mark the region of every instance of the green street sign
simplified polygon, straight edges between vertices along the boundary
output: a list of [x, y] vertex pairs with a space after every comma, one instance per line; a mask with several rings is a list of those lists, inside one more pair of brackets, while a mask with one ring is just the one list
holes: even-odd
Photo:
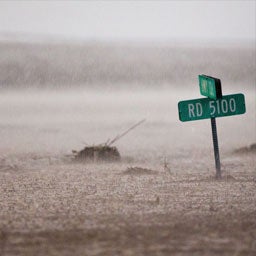
[[221, 98], [222, 96], [221, 82], [220, 79], [204, 75], [199, 75], [199, 83], [200, 91], [201, 95], [208, 97], [215, 100]]
[[224, 95], [221, 99], [213, 100], [209, 98], [202, 98], [190, 100], [182, 101], [178, 102], [179, 117], [180, 121], [191, 121], [203, 119], [214, 118], [219, 117], [237, 115], [246, 113], [245, 103], [245, 99], [243, 94], [233, 94], [231, 95]]
[[209, 76], [203, 75], [199, 75], [199, 81], [200, 93], [209, 98], [203, 98], [181, 101], [178, 103], [179, 117], [180, 121], [191, 121], [203, 119], [210, 119], [211, 123], [212, 135], [214, 151], [216, 174], [217, 179], [221, 178], [221, 168], [218, 141], [217, 131], [216, 118], [219, 117], [229, 116], [243, 114], [246, 112], [245, 102], [245, 98], [243, 94], [238, 94], [228, 95], [222, 96], [221, 82], [220, 79]]

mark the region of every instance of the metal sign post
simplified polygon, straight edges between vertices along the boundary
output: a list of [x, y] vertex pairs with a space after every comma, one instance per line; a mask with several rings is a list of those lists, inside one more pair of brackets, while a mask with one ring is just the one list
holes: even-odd
[[203, 75], [199, 75], [199, 82], [200, 92], [202, 95], [207, 96], [207, 98], [203, 98], [181, 101], [178, 103], [179, 117], [180, 121], [184, 122], [188, 121], [192, 121], [204, 119], [211, 119], [212, 136], [213, 142], [215, 160], [216, 172], [216, 178], [219, 179], [221, 178], [221, 169], [220, 158], [217, 133], [216, 120], [217, 117], [221, 117], [244, 114], [246, 112], [245, 103], [245, 99], [243, 94], [235, 94], [222, 96], [221, 82], [220, 79], [209, 76]]
[[213, 141], [214, 153], [215, 160], [216, 174], [216, 179], [220, 179], [221, 177], [221, 170], [220, 157], [218, 143], [217, 129], [216, 124], [216, 120], [215, 118], [211, 118], [212, 137]]

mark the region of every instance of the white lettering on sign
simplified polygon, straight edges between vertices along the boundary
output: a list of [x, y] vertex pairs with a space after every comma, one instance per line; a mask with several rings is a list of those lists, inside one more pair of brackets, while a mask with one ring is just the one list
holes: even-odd
[[204, 80], [202, 82], [202, 89], [203, 93], [207, 93], [207, 82], [208, 81]]
[[236, 110], [236, 103], [234, 98], [230, 98], [229, 100], [225, 99], [214, 101], [210, 101], [209, 104], [210, 111], [210, 115], [219, 114], [225, 114], [229, 112], [235, 112]]
[[210, 115], [214, 115], [215, 113], [215, 106], [214, 105], [215, 101], [210, 101], [209, 104], [210, 111]]
[[198, 117], [202, 116], [203, 112], [202, 104], [200, 103], [196, 103], [196, 112]]
[[221, 106], [223, 113], [227, 113], [228, 111], [228, 104], [227, 99], [226, 101], [225, 99], [221, 101]]
[[194, 109], [194, 105], [192, 104], [188, 104], [189, 115], [190, 119], [191, 117], [195, 117]]
[[237, 111], [236, 110], [236, 103], [234, 98], [231, 98], [229, 102], [230, 111], [233, 112]]
[[199, 117], [203, 115], [203, 108], [201, 103], [196, 103], [195, 105], [193, 104], [188, 104], [189, 116], [190, 118], [195, 117]]

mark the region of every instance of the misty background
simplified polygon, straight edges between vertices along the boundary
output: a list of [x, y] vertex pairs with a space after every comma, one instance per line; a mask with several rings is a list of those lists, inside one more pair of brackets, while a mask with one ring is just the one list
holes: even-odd
[[2, 88], [23, 87], [33, 87], [46, 88], [82, 86], [90, 87], [99, 86], [113, 86], [117, 88], [133, 85], [145, 87], [152, 86], [156, 87], [160, 86], [175, 87], [197, 83], [197, 75], [203, 73], [218, 77], [228, 84], [243, 86], [254, 86], [255, 80], [255, 1], [53, 1], [49, 2], [39, 1], [0, 1], [0, 83]]
[[145, 158], [160, 158], [167, 154], [177, 157], [190, 158], [186, 149], [202, 148], [199, 154], [205, 155], [207, 149], [212, 155], [212, 148], [209, 122], [205, 121], [182, 123], [178, 120], [177, 103], [181, 100], [199, 98], [198, 74], [210, 75], [221, 79], [223, 94], [244, 93], [246, 98], [247, 114], [239, 117], [221, 118], [219, 122], [220, 146], [227, 152], [235, 147], [247, 145], [256, 140], [255, 105], [256, 64], [255, 51], [255, 1], [0, 1], [0, 133], [2, 146], [1, 153], [11, 155], [31, 152], [70, 153], [72, 149], [79, 149], [85, 145], [102, 143], [112, 138], [143, 118], [148, 119], [143, 126], [121, 140], [117, 144], [122, 154]]

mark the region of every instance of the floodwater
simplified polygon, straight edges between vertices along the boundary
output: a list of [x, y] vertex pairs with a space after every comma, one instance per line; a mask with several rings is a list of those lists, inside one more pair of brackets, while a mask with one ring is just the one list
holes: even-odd
[[[137, 156], [141, 153], [146, 157], [153, 153], [152, 160], [156, 160], [156, 152], [173, 156], [177, 155], [181, 150], [185, 151], [196, 145], [198, 149], [212, 149], [210, 120], [202, 120], [183, 123], [179, 121], [178, 112], [178, 102], [182, 100], [201, 98], [198, 85], [176, 89], [114, 90], [99, 91], [84, 89], [56, 91], [46, 91], [2, 92], [0, 96], [0, 116], [1, 153], [5, 155], [13, 155], [17, 153], [29, 153], [36, 152], [57, 155], [70, 153], [72, 149], [78, 149], [86, 145], [103, 143], [121, 133], [140, 120], [146, 119], [145, 123], [129, 133], [115, 144], [120, 150], [123, 155]], [[255, 90], [242, 89], [238, 92], [236, 88], [227, 90], [225, 94], [244, 93], [246, 101], [246, 114], [236, 116], [217, 118], [220, 148], [225, 152], [231, 151], [237, 147], [245, 146], [255, 141]]]
[[[247, 114], [237, 116], [218, 118], [217, 122], [223, 177], [221, 181], [215, 180], [215, 176], [210, 120], [204, 120], [183, 123], [179, 121], [177, 105], [180, 100], [200, 98], [198, 85], [188, 85], [181, 88], [118, 90], [92, 90], [84, 89], [56, 91], [3, 91], [0, 96], [0, 136], [1, 140], [0, 157], [0, 255], [104, 255], [256, 255], [256, 196], [255, 192], [256, 172], [255, 152], [241, 152], [235, 155], [234, 150], [256, 142], [255, 90], [243, 88], [239, 91], [231, 88], [223, 89], [223, 94], [244, 93], [246, 101]], [[145, 122], [115, 143], [121, 154], [123, 160], [119, 163], [99, 163], [77, 164], [70, 161], [71, 149], [81, 150], [85, 145], [97, 145], [113, 138], [144, 118]]]

